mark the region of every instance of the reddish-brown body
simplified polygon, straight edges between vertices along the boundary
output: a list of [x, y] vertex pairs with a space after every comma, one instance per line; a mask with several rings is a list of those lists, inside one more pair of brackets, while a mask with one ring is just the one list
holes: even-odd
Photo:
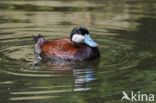
[[52, 40], [54, 41], [49, 41], [45, 43], [42, 44], [41, 47], [42, 50], [40, 55], [45, 58], [53, 59], [57, 59], [70, 60], [75, 61], [88, 60], [94, 58], [96, 58], [100, 56], [98, 49], [99, 48], [92, 48], [85, 44], [77, 44], [73, 42], [71, 42], [69, 38], [60, 38], [62, 39]]

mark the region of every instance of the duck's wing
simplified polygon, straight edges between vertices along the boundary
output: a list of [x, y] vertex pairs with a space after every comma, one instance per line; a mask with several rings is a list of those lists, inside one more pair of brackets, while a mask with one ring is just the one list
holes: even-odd
[[41, 46], [42, 51], [41, 54], [42, 56], [46, 56], [46, 58], [59, 58], [68, 59], [72, 59], [74, 54], [75, 54], [77, 49], [75, 49], [77, 48], [73, 46], [69, 39], [70, 38], [61, 38], [56, 40], [50, 41], [42, 45]]

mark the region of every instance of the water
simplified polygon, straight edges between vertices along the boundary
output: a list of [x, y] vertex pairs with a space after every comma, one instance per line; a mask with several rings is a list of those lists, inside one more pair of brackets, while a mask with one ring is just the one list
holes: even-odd
[[[118, 1], [114, 0], [103, 0], [98, 1], [96, 0], [90, 1], [78, 0], [74, 1], [68, 0], [62, 0], [54, 1], [50, 0], [42, 1], [37, 0], [33, 1], [29, 0], [1, 0], [0, 3], [0, 103], [56, 103], [120, 103], [123, 90], [130, 94], [131, 91], [152, 94], [156, 94], [156, 70], [155, 72], [156, 64], [156, 0], [122, 0]], [[87, 27], [94, 40], [99, 43], [99, 47], [101, 55], [100, 60], [95, 60], [86, 62], [74, 63], [58, 63], [60, 62], [46, 64], [42, 64], [36, 67], [32, 67], [32, 64], [35, 59], [34, 50], [34, 43], [31, 36], [32, 34], [36, 35], [41, 34], [49, 39], [53, 39], [68, 36], [73, 28], [81, 25]], [[129, 103], [125, 99], [124, 102]]]

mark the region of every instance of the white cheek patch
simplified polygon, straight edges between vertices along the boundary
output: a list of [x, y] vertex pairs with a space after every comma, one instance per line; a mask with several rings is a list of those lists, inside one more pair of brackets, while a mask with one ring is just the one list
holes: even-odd
[[86, 37], [80, 34], [74, 34], [72, 38], [72, 42], [73, 41], [77, 43], [83, 43], [85, 38]]

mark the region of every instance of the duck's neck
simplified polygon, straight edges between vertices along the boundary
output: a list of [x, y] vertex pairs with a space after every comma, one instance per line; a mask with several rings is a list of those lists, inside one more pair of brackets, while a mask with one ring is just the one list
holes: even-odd
[[79, 47], [84, 45], [86, 44], [82, 43], [71, 42], [73, 46], [74, 44], [75, 47]]

